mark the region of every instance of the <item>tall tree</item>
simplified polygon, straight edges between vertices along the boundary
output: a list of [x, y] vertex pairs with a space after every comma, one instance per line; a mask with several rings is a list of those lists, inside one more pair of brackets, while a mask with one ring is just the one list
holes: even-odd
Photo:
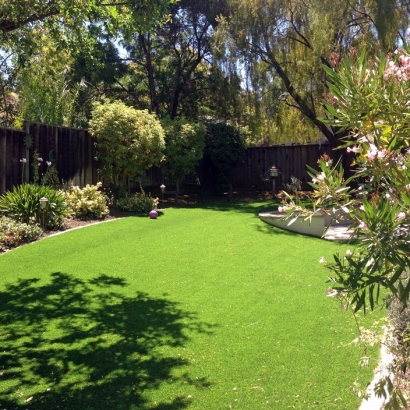
[[200, 2], [193, 0], [183, 0], [171, 7], [171, 17], [167, 24], [157, 28], [154, 33], [134, 32], [126, 33], [126, 46], [134, 63], [133, 68], [136, 82], [144, 81], [149, 97], [151, 111], [163, 115], [167, 115], [172, 119], [181, 115], [194, 118], [198, 115], [198, 102], [201, 98], [201, 93], [205, 78], [208, 77], [212, 61], [212, 53], [211, 42], [214, 28], [217, 23], [216, 17], [221, 13], [225, 13], [225, 1], [215, 1]]
[[[221, 18], [218, 35], [219, 43], [219, 57], [223, 64], [228, 57], [236, 63], [227, 65], [228, 70], [244, 72], [249, 89], [259, 97], [255, 99], [255, 105], [265, 109], [262, 118], [269, 114], [267, 107], [273, 109], [279, 104], [285, 104], [291, 109], [297, 109], [322, 134], [335, 146], [339, 143], [338, 129], [323, 124], [318, 117], [324, 115], [321, 99], [327, 92], [325, 75], [322, 65], [333, 67], [337, 65], [341, 54], [354, 53], [357, 48], [368, 45], [376, 52], [384, 47], [392, 47], [396, 39], [403, 37], [401, 29], [408, 20], [408, 12], [404, 4], [399, 0], [367, 0], [353, 3], [347, 0], [338, 0], [336, 8], [333, 0], [312, 0], [308, 2], [301, 0], [265, 0], [261, 1], [239, 0], [231, 0], [230, 4], [233, 11], [229, 19]], [[387, 15], [381, 10], [390, 10]]]

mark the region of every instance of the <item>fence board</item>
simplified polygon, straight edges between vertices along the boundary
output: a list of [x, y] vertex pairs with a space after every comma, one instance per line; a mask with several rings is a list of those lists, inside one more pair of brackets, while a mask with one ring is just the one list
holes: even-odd
[[[26, 123], [23, 131], [14, 129], [0, 128], [0, 194], [22, 182], [22, 178], [26, 181], [32, 181], [32, 164], [34, 148], [38, 150], [39, 156], [45, 160], [40, 167], [40, 173], [46, 172], [47, 168], [45, 161], [52, 161], [57, 168], [60, 177], [64, 183], [71, 183], [83, 187], [87, 184], [94, 184], [101, 180], [98, 171], [100, 165], [95, 159], [95, 146], [93, 138], [86, 130], [74, 129], [34, 123]], [[289, 183], [292, 175], [301, 180], [303, 189], [309, 188], [308, 182], [311, 180], [306, 171], [306, 164], [317, 169], [317, 159], [326, 152], [330, 157], [336, 157], [328, 144], [309, 144], [307, 145], [280, 145], [268, 147], [256, 147], [247, 149], [235, 168], [232, 180], [233, 187], [240, 189], [270, 189], [271, 183], [263, 180], [263, 175], [267, 173], [270, 167], [274, 165], [281, 171], [275, 185], [279, 188], [285, 183]], [[147, 187], [158, 187], [163, 183], [170, 185], [169, 181], [165, 178], [161, 169], [153, 166], [142, 179], [142, 186]], [[182, 183], [188, 186], [195, 186], [196, 176], [193, 174], [186, 177]], [[28, 150], [24, 144], [24, 138], [28, 134], [33, 140], [33, 146]], [[24, 157], [27, 159], [24, 178], [22, 177], [23, 167], [19, 159]], [[204, 175], [199, 164], [196, 174]], [[205, 185], [207, 181], [200, 181]]]

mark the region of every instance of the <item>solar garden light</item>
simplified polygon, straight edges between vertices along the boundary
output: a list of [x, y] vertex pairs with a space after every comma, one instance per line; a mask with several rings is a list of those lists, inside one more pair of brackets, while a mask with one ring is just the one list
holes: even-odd
[[42, 227], [43, 231], [45, 229], [44, 222], [44, 218], [45, 210], [48, 200], [46, 197], [43, 197], [39, 199], [39, 201], [41, 206], [42, 212]]
[[163, 183], [160, 187], [161, 191], [162, 203], [163, 208], [165, 208], [164, 203], [164, 194], [166, 187]]
[[279, 174], [279, 172], [278, 168], [274, 165], [273, 164], [269, 171], [269, 174], [272, 179], [272, 188], [273, 196], [275, 196], [275, 190], [276, 178]]

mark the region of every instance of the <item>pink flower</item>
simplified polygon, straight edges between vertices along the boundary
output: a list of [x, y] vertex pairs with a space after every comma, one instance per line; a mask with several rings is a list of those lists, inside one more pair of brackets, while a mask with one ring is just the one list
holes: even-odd
[[404, 220], [406, 218], [406, 214], [405, 212], [401, 212], [397, 214], [397, 219], [400, 220]]
[[368, 227], [366, 223], [362, 221], [361, 223], [360, 221], [359, 228], [362, 230], [368, 230]]
[[368, 160], [372, 162], [373, 161], [377, 158], [379, 152], [377, 148], [374, 144], [370, 144], [370, 148], [367, 153], [367, 156]]
[[359, 148], [356, 146], [351, 147], [353, 148], [349, 147], [347, 149], [348, 154], [350, 152], [357, 153], [359, 152]]
[[284, 212], [284, 207], [280, 206], [278, 208], [279, 213], [280, 212]]
[[52, 164], [52, 162], [50, 161], [46, 161], [47, 166], [51, 166]]

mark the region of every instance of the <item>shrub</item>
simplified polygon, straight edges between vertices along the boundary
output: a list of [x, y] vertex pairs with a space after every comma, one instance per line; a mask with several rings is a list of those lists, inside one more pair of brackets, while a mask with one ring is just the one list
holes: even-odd
[[115, 207], [121, 210], [130, 212], [139, 213], [147, 213], [152, 210], [156, 208], [160, 199], [151, 197], [151, 194], [146, 195], [143, 190], [141, 193], [137, 193], [133, 195], [128, 195], [120, 199], [115, 202]]
[[295, 194], [299, 191], [301, 190], [302, 182], [297, 178], [293, 176], [291, 176], [291, 183], [287, 184], [284, 184], [284, 188], [286, 192], [293, 194]]
[[116, 186], [124, 185], [127, 178], [137, 178], [144, 174], [146, 170], [153, 166], [158, 165], [163, 158], [164, 140], [164, 131], [156, 117], [145, 110], [136, 110], [119, 101], [111, 103], [95, 103], [90, 122], [90, 133], [95, 137], [97, 158], [101, 163], [100, 174]]
[[16, 247], [22, 244], [30, 242], [35, 239], [42, 234], [42, 230], [38, 224], [31, 225], [24, 223], [17, 222], [10, 218], [4, 216], [0, 218], [0, 250], [2, 251], [6, 249]]
[[[40, 225], [44, 224], [44, 228], [53, 229], [60, 228], [63, 224], [63, 218], [70, 215], [69, 209], [62, 194], [55, 190], [46, 186], [41, 186], [30, 184], [23, 184], [15, 187], [12, 191], [8, 191], [0, 197], [0, 209], [7, 216], [19, 222], [30, 224], [36, 223]], [[42, 208], [39, 200], [43, 197], [49, 199], [44, 209]]]
[[177, 195], [178, 196], [180, 183], [185, 176], [194, 171], [195, 167], [202, 157], [205, 144], [206, 127], [202, 124], [188, 121], [184, 119], [176, 120], [171, 120], [165, 117], [161, 122], [165, 132], [165, 141], [166, 145], [165, 150], [164, 174], [169, 177], [171, 181], [176, 183]]
[[79, 217], [102, 218], [109, 213], [106, 197], [102, 192], [98, 190], [103, 184], [99, 182], [95, 185], [86, 185], [86, 187], [82, 189], [77, 186], [71, 186], [69, 190], [63, 194], [68, 204], [72, 211], [73, 216]]
[[216, 194], [221, 194], [231, 181], [233, 172], [239, 161], [245, 149], [243, 137], [239, 130], [229, 125], [221, 123], [207, 125], [206, 143], [204, 153], [203, 163], [208, 181], [213, 187]]
[[41, 183], [41, 185], [47, 186], [49, 187], [57, 190], [61, 188], [62, 186], [59, 179], [58, 174], [57, 168], [53, 165], [49, 165], [46, 172], [42, 178]]

